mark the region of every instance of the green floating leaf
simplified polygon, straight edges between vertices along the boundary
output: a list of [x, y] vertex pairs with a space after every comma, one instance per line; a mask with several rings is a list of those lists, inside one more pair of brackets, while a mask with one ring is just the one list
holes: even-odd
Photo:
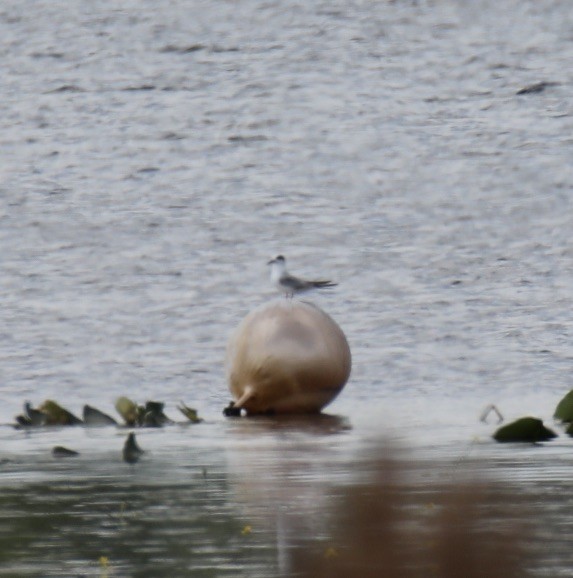
[[24, 413], [15, 417], [17, 423], [15, 426], [16, 428], [25, 427], [39, 427], [47, 425], [47, 415], [39, 410], [31, 406], [30, 402], [24, 402]]
[[62, 446], [55, 446], [52, 450], [52, 455], [56, 458], [62, 458], [75, 457], [81, 455], [76, 451], [72, 450]]
[[181, 404], [177, 407], [182, 414], [192, 423], [199, 423], [203, 421], [203, 419], [199, 417], [196, 409], [188, 407], [182, 402], [179, 403]]
[[129, 433], [124, 445], [122, 453], [124, 461], [131, 464], [136, 463], [144, 452], [138, 445], [135, 438], [135, 434], [133, 432]]
[[128, 398], [122, 396], [116, 400], [115, 407], [117, 411], [124, 420], [128, 426], [133, 426], [137, 424], [141, 411], [137, 404]]
[[554, 417], [564, 422], [573, 422], [573, 390], [567, 393], [561, 400], [558, 404], [555, 410]]
[[88, 405], [84, 405], [83, 410], [83, 419], [86, 426], [98, 426], [113, 425], [117, 425], [117, 421], [110, 416], [93, 407]]
[[147, 427], [161, 427], [164, 425], [174, 423], [164, 413], [164, 403], [155, 401], [147, 401], [139, 420], [139, 425]]
[[82, 424], [82, 421], [70, 412], [52, 400], [47, 400], [38, 408], [40, 412], [46, 415], [46, 425], [78, 425]]
[[527, 442], [532, 443], [550, 440], [558, 436], [552, 431], [544, 426], [542, 420], [531, 417], [523, 417], [511, 423], [501, 427], [494, 433], [493, 438], [498, 442]]
[[174, 423], [163, 413], [164, 403], [153, 401], [147, 401], [145, 406], [138, 405], [133, 401], [126, 397], [121, 397], [116, 400], [115, 407], [117, 411], [122, 417], [127, 425], [131, 427], [161, 427], [164, 425]]

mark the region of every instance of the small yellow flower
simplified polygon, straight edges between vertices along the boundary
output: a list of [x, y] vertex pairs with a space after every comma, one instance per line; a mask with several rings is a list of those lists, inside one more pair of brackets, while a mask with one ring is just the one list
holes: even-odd
[[325, 559], [329, 559], [338, 557], [338, 553], [336, 549], [332, 547], [330, 547], [326, 549], [324, 553], [324, 557]]
[[107, 568], [109, 565], [109, 561], [108, 557], [104, 556], [100, 556], [99, 561], [100, 566], [103, 568]]
[[252, 531], [252, 527], [249, 525], [245, 525], [241, 532], [243, 536], [244, 535], [247, 535], [251, 533]]

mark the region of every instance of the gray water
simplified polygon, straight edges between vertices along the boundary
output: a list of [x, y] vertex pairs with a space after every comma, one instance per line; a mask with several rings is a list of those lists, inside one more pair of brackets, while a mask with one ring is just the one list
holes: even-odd
[[[273, 507], [293, 498], [271, 495], [285, 470], [299, 478], [291, 508], [319, 516], [321, 496], [353, 475], [352, 458], [379, 435], [402, 441], [431, 461], [478, 459], [491, 476], [532, 495], [544, 521], [544, 555], [538, 575], [556, 576], [567, 572], [570, 546], [563, 530], [572, 526], [558, 506], [568, 500], [571, 442], [564, 435], [545, 448], [497, 448], [489, 438], [496, 425], [477, 421], [484, 406], [495, 402], [507, 419], [532, 414], [550, 421], [556, 403], [571, 387], [573, 307], [572, 102], [573, 14], [564, 0], [342, 2], [198, 1], [53, 2], [31, 0], [0, 4], [1, 71], [0, 131], [0, 422], [9, 425], [24, 403], [55, 399], [79, 415], [85, 402], [111, 414], [117, 396], [166, 401], [166, 413], [175, 418], [179, 399], [199, 410], [206, 423], [138, 433], [147, 456], [133, 467], [120, 462], [124, 430], [57, 429], [30, 434], [0, 427], [2, 576], [54, 576], [277, 575], [289, 568], [282, 535], [261, 528], [280, 528]], [[251, 425], [226, 421], [220, 412], [229, 401], [223, 366], [227, 338], [248, 311], [274, 297], [264, 263], [282, 252], [296, 274], [331, 278], [340, 284], [334, 293], [312, 296], [345, 330], [353, 354], [353, 371], [349, 385], [327, 411], [337, 417], [334, 427]], [[79, 459], [57, 463], [49, 454], [55, 444], [80, 450]], [[518, 90], [539, 82], [553, 83], [540, 92], [517, 95]], [[109, 557], [111, 571], [98, 565], [99, 556]], [[278, 472], [266, 486], [265, 472]]]

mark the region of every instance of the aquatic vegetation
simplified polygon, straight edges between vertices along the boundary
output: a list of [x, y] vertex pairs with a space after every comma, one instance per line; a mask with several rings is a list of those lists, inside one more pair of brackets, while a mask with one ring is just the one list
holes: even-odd
[[559, 83], [551, 81], [542, 81], [526, 86], [520, 89], [516, 93], [516, 95], [522, 95], [537, 94], [542, 92], [551, 87], [558, 86]]
[[79, 452], [72, 450], [62, 446], [55, 446], [52, 450], [53, 457], [58, 458], [62, 458], [75, 457], [80, 455]]
[[125, 442], [122, 452], [123, 460], [128, 463], [132, 464], [136, 463], [144, 452], [138, 445], [135, 438], [135, 435], [132, 431], [128, 436]]
[[[89, 405], [83, 405], [83, 421], [52, 400], [46, 400], [38, 409], [33, 408], [29, 402], [24, 403], [24, 413], [16, 416], [15, 428], [21, 428], [51, 426], [60, 426], [83, 425], [90, 427], [111, 425], [116, 426], [120, 425], [114, 418], [96, 408]], [[164, 414], [164, 402], [148, 401], [143, 405], [139, 405], [127, 397], [123, 396], [117, 399], [115, 403], [116, 409], [128, 427], [160, 427], [177, 423]], [[180, 402], [178, 409], [187, 419], [187, 423], [197, 424], [204, 421], [199, 416], [197, 410]]]
[[99, 578], [107, 578], [111, 575], [109, 573], [110, 569], [109, 558], [106, 556], [100, 556], [98, 560], [99, 565], [101, 570], [101, 573]]
[[161, 427], [167, 424], [173, 424], [173, 421], [164, 414], [164, 403], [153, 401], [147, 401], [141, 413], [140, 425], [146, 427]]
[[554, 414], [554, 418], [566, 423], [573, 422], [573, 390], [571, 390], [561, 399], [556, 407]]
[[126, 397], [122, 396], [117, 399], [115, 403], [115, 409], [124, 420], [126, 424], [131, 427], [137, 424], [139, 420], [140, 410], [136, 403], [130, 399]]
[[47, 416], [46, 425], [79, 425], [83, 423], [80, 419], [54, 401], [52, 400], [46, 400], [38, 409]]
[[551, 440], [558, 436], [553, 431], [545, 427], [541, 419], [530, 417], [523, 417], [511, 423], [501, 427], [494, 433], [493, 438], [499, 442], [526, 442], [533, 443]]
[[502, 423], [504, 420], [503, 416], [497, 407], [493, 404], [489, 404], [482, 413], [480, 417], [480, 422], [487, 423], [489, 415], [494, 412], [498, 420], [498, 423]]
[[324, 558], [328, 559], [338, 557], [338, 550], [332, 547], [328, 547], [324, 552]]
[[31, 427], [54, 426], [71, 426], [80, 425], [84, 422], [70, 412], [52, 400], [45, 400], [37, 409], [33, 408], [29, 402], [24, 403], [24, 413], [16, 417], [17, 427]]
[[112, 417], [89, 405], [84, 405], [83, 410], [83, 421], [86, 426], [98, 426], [113, 425], [117, 425], [117, 421]]
[[36, 427], [40, 427], [46, 425], [47, 418], [46, 414], [42, 412], [37, 409], [33, 408], [29, 402], [24, 402], [24, 414], [19, 415], [15, 418], [17, 422], [18, 426], [27, 427], [33, 426]]
[[121, 397], [116, 400], [115, 408], [124, 420], [127, 426], [132, 427], [161, 427], [175, 422], [166, 416], [164, 412], [164, 403], [155, 401], [147, 401], [144, 406], [139, 405], [127, 397]]
[[203, 419], [199, 417], [196, 409], [188, 407], [182, 402], [179, 403], [181, 404], [176, 407], [191, 423], [199, 423], [203, 421]]

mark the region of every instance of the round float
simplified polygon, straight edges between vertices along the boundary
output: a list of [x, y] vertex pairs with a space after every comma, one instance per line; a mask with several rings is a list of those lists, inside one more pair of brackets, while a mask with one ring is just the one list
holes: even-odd
[[335, 398], [347, 382], [351, 368], [351, 353], [344, 333], [333, 319], [316, 305], [307, 302], [284, 299], [263, 305], [246, 316], [230, 339], [227, 349], [226, 369], [229, 388], [236, 401], [234, 407], [244, 409], [249, 414], [317, 413]]

